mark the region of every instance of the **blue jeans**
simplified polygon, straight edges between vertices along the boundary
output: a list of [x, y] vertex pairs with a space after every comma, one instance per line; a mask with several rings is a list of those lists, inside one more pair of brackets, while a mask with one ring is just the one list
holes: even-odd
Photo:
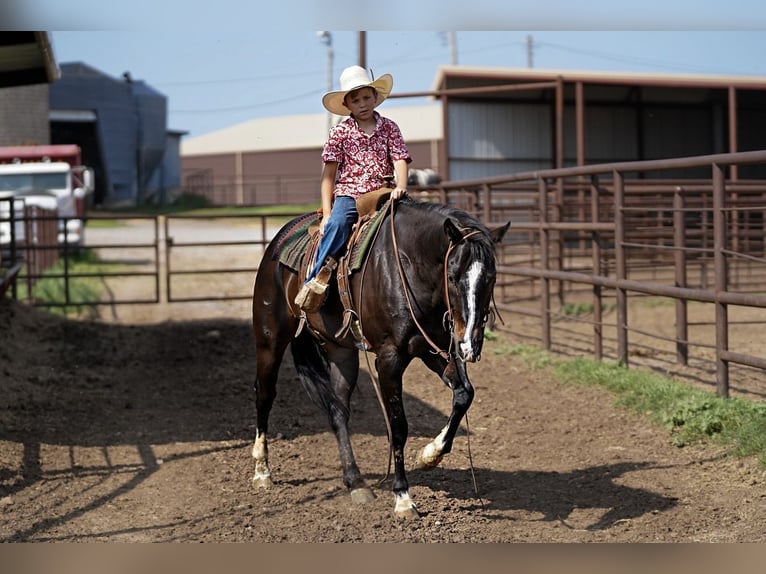
[[352, 226], [358, 218], [358, 213], [355, 199], [347, 196], [340, 196], [335, 198], [329, 219], [327, 221], [317, 249], [316, 261], [313, 270], [307, 275], [306, 283], [315, 277], [328, 256], [336, 256], [343, 250], [350, 235]]

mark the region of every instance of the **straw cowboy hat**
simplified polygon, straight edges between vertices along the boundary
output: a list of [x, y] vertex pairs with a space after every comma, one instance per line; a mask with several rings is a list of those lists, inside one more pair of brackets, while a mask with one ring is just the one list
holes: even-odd
[[389, 74], [385, 74], [373, 81], [369, 77], [365, 69], [359, 66], [352, 66], [344, 69], [339, 80], [341, 90], [328, 92], [323, 96], [322, 101], [325, 108], [332, 113], [341, 116], [346, 116], [350, 115], [350, 111], [343, 103], [346, 95], [350, 92], [365, 87], [370, 87], [376, 89], [378, 96], [375, 107], [379, 106], [390, 94], [393, 84], [393, 77]]

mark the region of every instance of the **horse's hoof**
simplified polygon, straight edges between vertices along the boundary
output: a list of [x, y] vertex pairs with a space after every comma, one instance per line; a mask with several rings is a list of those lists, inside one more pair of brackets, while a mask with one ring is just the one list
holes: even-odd
[[398, 518], [409, 519], [416, 519], [420, 517], [416, 507], [408, 493], [405, 492], [395, 495], [395, 514]]
[[396, 517], [407, 520], [415, 519], [419, 519], [420, 515], [416, 507], [413, 505], [409, 507], [402, 509], [396, 509], [395, 512]]
[[355, 504], [366, 504], [370, 503], [374, 501], [374, 496], [372, 492], [369, 488], [365, 487], [361, 487], [355, 489], [351, 491], [350, 495], [352, 500]]
[[437, 454], [431, 443], [422, 448], [418, 454], [416, 461], [416, 469], [423, 470], [429, 470], [435, 468], [443, 459], [443, 454]]
[[264, 475], [262, 476], [254, 476], [252, 480], [252, 484], [253, 488], [257, 490], [262, 489], [268, 489], [273, 486], [273, 482], [270, 475]]

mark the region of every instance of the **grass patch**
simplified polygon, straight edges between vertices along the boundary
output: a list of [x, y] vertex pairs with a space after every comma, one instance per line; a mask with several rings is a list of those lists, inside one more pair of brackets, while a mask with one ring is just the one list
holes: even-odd
[[648, 417], [652, 422], [667, 429], [674, 443], [680, 447], [702, 441], [713, 441], [726, 447], [737, 456], [757, 456], [762, 467], [766, 467], [766, 403], [739, 398], [724, 399], [682, 383], [651, 373], [614, 364], [605, 363], [581, 358], [559, 360], [541, 349], [519, 345], [497, 348], [495, 353], [516, 355], [533, 368], [550, 368], [555, 377], [563, 383], [593, 385], [606, 389], [616, 396], [616, 405]]
[[577, 317], [592, 314], [594, 310], [594, 306], [593, 303], [587, 303], [582, 302], [578, 303], [567, 303], [562, 306], [562, 313], [567, 316], [572, 316]]
[[37, 279], [30, 292], [25, 281], [19, 281], [19, 299], [49, 307], [49, 312], [65, 315], [78, 315], [94, 306], [88, 302], [98, 301], [103, 291], [103, 285], [100, 277], [81, 277], [77, 275], [99, 274], [109, 271], [113, 272], [119, 270], [120, 265], [106, 263], [100, 260], [93, 250], [84, 249], [69, 257], [68, 266], [69, 279], [67, 287], [64, 276], [64, 260], [59, 260], [45, 272], [41, 278]]
[[674, 307], [676, 300], [672, 298], [668, 297], [646, 297], [641, 299], [641, 305], [649, 308], [670, 307]]

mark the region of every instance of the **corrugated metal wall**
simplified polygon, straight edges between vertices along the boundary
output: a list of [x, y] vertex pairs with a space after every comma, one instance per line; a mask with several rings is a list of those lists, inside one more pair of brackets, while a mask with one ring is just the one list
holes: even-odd
[[449, 104], [448, 119], [450, 180], [480, 178], [550, 167], [552, 148], [552, 120], [548, 106], [541, 104], [519, 104], [508, 102], [458, 102]]
[[[490, 102], [477, 101], [449, 103], [448, 119], [450, 180], [475, 179], [551, 168], [555, 167], [554, 140], [554, 120], [551, 105], [523, 102]], [[715, 152], [714, 115], [708, 106], [648, 105], [638, 107], [634, 105], [589, 104], [584, 117], [586, 163], [591, 164], [710, 154]], [[564, 166], [576, 165], [576, 142], [575, 107], [567, 104], [564, 108]], [[656, 177], [674, 177], [682, 174], [667, 172]], [[687, 170], [683, 175], [687, 177], [698, 177]]]

